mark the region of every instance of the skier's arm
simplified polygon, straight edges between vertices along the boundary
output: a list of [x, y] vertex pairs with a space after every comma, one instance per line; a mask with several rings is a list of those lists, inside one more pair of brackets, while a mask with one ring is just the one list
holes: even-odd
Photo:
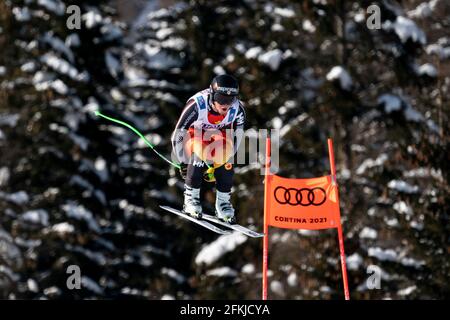
[[185, 163], [187, 162], [184, 156], [184, 140], [187, 136], [187, 131], [189, 128], [198, 117], [198, 113], [195, 101], [191, 99], [187, 103], [180, 117], [172, 134], [171, 139], [172, 147], [176, 157], [179, 163]]

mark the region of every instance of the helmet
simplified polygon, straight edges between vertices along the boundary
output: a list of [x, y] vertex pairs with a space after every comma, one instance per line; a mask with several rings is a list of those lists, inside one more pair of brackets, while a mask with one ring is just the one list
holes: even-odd
[[213, 101], [217, 101], [218, 103], [223, 105], [226, 104], [231, 104], [237, 97], [239, 93], [239, 85], [237, 79], [230, 75], [225, 74], [214, 77], [212, 81], [210, 87]]

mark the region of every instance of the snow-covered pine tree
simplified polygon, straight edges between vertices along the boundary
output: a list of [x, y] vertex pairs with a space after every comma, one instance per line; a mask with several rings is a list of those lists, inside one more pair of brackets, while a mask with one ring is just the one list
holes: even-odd
[[[135, 106], [121, 90], [125, 80], [121, 64], [124, 26], [116, 21], [114, 11], [106, 2], [78, 1], [82, 16], [81, 30], [69, 30], [66, 25], [68, 1], [47, 0], [43, 1], [2, 1], [0, 39], [2, 43], [0, 120], [1, 132], [1, 190], [0, 197], [2, 235], [0, 239], [5, 245], [0, 253], [1, 293], [3, 298], [78, 298], [130, 296], [148, 298], [160, 298], [163, 294], [155, 283], [166, 289], [174, 279], [161, 272], [169, 255], [170, 243], [151, 230], [164, 230], [164, 225], [151, 207], [144, 206], [144, 201], [151, 202], [154, 208], [159, 195], [145, 195], [145, 189], [157, 190], [165, 174], [161, 171], [164, 165], [154, 159], [133, 133], [96, 117], [93, 111], [100, 110], [110, 116], [121, 117], [142, 129], [153, 129], [151, 120], [148, 127], [141, 125], [133, 115]], [[81, 290], [69, 290], [65, 282], [69, 276], [66, 272], [68, 265], [78, 265], [81, 270]]]
[[[239, 78], [250, 128], [280, 128], [280, 176], [311, 177], [329, 173], [326, 143], [327, 136], [334, 138], [352, 298], [448, 298], [448, 217], [448, 72], [449, 68], [448, 5], [445, 0], [419, 1], [301, 1], [178, 1], [175, 7], [148, 12], [127, 27], [122, 42], [119, 33], [124, 31], [107, 5], [83, 1], [83, 30], [68, 31], [59, 12], [68, 2], [46, 0], [2, 2], [0, 40], [4, 54], [0, 56], [0, 144], [1, 152], [0, 176], [1, 242], [0, 294], [4, 297], [112, 297], [129, 296], [151, 298], [260, 298], [261, 243], [237, 236], [215, 238], [171, 217], [162, 219], [156, 204], [181, 204], [182, 181], [136, 137], [119, 126], [94, 117], [91, 113], [96, 108], [135, 125], [166, 154], [170, 154], [170, 134], [188, 96], [206, 87], [213, 75], [229, 71]], [[270, 295], [271, 299], [342, 299], [342, 286], [335, 230], [317, 232], [271, 229]], [[245, 166], [236, 171], [234, 201], [240, 222], [262, 228], [263, 188], [259, 171]], [[65, 266], [79, 262], [85, 271], [84, 290], [76, 293], [65, 290]], [[374, 4], [381, 8], [381, 30], [367, 29], [367, 6]], [[381, 270], [381, 290], [367, 289], [367, 266], [376, 264]]]
[[[345, 230], [352, 296], [362, 298], [445, 297], [447, 291], [431, 294], [443, 275], [448, 274], [448, 264], [444, 260], [448, 240], [441, 235], [448, 234], [445, 193], [448, 188], [445, 178], [447, 138], [439, 133], [446, 113], [438, 110], [435, 87], [439, 75], [429, 52], [444, 53], [445, 39], [440, 37], [441, 47], [426, 47], [428, 34], [415, 23], [407, 12], [414, 9], [388, 1], [305, 1], [300, 4], [284, 1], [253, 1], [212, 3], [205, 1], [185, 3], [186, 38], [189, 45], [185, 53], [200, 87], [204, 87], [213, 75], [224, 72], [234, 73], [242, 81], [242, 97], [245, 102], [251, 128], [280, 128], [281, 175], [293, 177], [310, 177], [328, 173], [329, 168], [326, 145], [327, 136], [332, 136], [336, 145], [343, 218]], [[316, 232], [298, 232], [273, 230], [271, 268], [275, 268], [273, 277], [272, 298], [338, 298], [343, 295], [336, 235], [334, 231]], [[251, 289], [256, 279], [237, 272], [249, 261], [258, 267], [259, 244], [247, 243], [206, 268], [222, 265], [229, 266], [227, 281], [211, 275], [200, 282], [196, 297], [235, 297], [247, 294], [251, 298], [259, 298], [259, 292]], [[236, 177], [236, 184], [241, 192], [235, 197], [240, 219], [256, 222], [262, 228], [262, 185], [258, 170], [243, 170]], [[367, 267], [373, 263], [382, 269], [382, 285], [387, 290], [369, 290], [366, 285]], [[377, 4], [381, 10], [381, 30], [367, 29], [367, 6]], [[237, 279], [246, 279], [233, 287], [222, 282], [231, 283]], [[199, 264], [199, 273], [209, 272]], [[441, 29], [447, 21], [442, 18]]]

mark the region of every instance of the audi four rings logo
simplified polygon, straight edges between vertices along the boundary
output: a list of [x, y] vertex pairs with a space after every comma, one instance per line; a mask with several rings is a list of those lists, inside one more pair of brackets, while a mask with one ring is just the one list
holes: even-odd
[[274, 191], [274, 195], [277, 202], [283, 205], [288, 204], [294, 206], [300, 205], [301, 206], [308, 206], [312, 205], [315, 206], [319, 206], [323, 204], [326, 200], [326, 193], [323, 188], [317, 187], [311, 189], [307, 188], [295, 189], [297, 188], [287, 188], [279, 186]]

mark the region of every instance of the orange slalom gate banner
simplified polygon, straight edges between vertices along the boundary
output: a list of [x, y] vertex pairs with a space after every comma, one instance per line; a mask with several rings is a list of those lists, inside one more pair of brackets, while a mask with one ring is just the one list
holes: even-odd
[[268, 222], [270, 226], [281, 228], [296, 229], [318, 229], [337, 228], [340, 222], [339, 205], [337, 191], [337, 186], [330, 175], [321, 177], [305, 179], [293, 179], [280, 177], [275, 175], [267, 176], [269, 186], [268, 191], [269, 195], [268, 218]]
[[268, 300], [268, 269], [269, 247], [269, 226], [290, 229], [308, 229], [312, 230], [337, 228], [341, 265], [345, 300], [350, 300], [344, 245], [344, 240], [340, 218], [340, 212], [338, 191], [332, 139], [328, 139], [328, 146], [331, 175], [305, 179], [286, 178], [275, 175], [270, 172], [270, 162], [271, 146], [270, 139], [266, 137], [266, 150], [264, 192], [264, 232], [263, 245], [262, 300]]

